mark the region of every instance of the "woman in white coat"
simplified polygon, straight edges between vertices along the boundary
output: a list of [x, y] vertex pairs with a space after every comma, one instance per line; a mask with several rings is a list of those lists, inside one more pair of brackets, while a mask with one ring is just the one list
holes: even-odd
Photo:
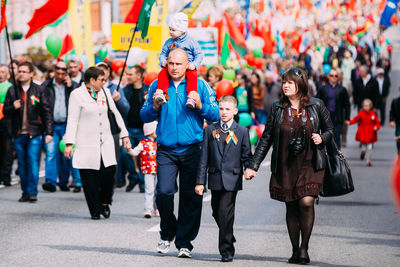
[[64, 153], [67, 158], [73, 157], [73, 167], [79, 169], [82, 180], [83, 189], [92, 219], [96, 220], [100, 218], [100, 213], [107, 219], [110, 215], [110, 210], [109, 206], [112, 201], [114, 178], [117, 163], [113, 136], [110, 127], [110, 122], [107, 114], [108, 108], [107, 101], [111, 110], [115, 115], [118, 126], [121, 130], [120, 137], [123, 141], [125, 148], [129, 151], [131, 147], [127, 131], [122, 118], [116, 107], [109, 90], [101, 88], [105, 82], [104, 73], [101, 69], [95, 67], [91, 67], [84, 73], [84, 84], [71, 93], [69, 101], [67, 126], [64, 138], [66, 145]]

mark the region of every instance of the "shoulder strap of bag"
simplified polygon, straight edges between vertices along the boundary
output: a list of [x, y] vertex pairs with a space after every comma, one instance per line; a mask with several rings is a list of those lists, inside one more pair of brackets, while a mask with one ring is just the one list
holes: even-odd
[[102, 88], [104, 94], [105, 94], [107, 106], [108, 106], [108, 110], [110, 110], [110, 108], [107, 95], [103, 87]]

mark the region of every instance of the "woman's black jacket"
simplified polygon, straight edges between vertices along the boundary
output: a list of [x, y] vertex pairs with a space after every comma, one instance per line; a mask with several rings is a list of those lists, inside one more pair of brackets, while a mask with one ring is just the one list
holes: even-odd
[[[273, 150], [271, 158], [271, 172], [276, 175], [278, 167], [277, 166], [279, 150], [279, 146], [280, 126], [284, 118], [285, 106], [277, 101], [273, 103], [271, 115], [269, 117], [263, 133], [256, 148], [252, 161], [248, 167], [256, 171], [258, 170], [261, 163], [264, 159], [272, 144], [273, 146]], [[306, 112], [312, 123], [314, 133], [319, 133], [322, 138], [322, 144], [318, 146], [313, 158], [313, 166], [315, 170], [320, 170], [325, 168], [326, 166], [325, 146], [330, 143], [333, 133], [333, 126], [329, 112], [321, 100], [313, 97], [310, 102], [306, 106]]]

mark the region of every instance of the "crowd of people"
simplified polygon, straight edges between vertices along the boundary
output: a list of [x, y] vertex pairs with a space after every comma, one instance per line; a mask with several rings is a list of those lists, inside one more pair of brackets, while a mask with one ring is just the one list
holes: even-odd
[[[361, 142], [361, 159], [367, 158], [367, 166], [372, 166], [372, 143], [377, 141], [377, 130], [385, 124], [386, 102], [390, 87], [390, 57], [383, 53], [378, 53], [366, 43], [349, 44], [337, 37], [321, 37], [323, 49], [313, 39], [308, 49], [298, 55], [288, 48], [285, 57], [264, 55], [261, 68], [248, 67], [245, 59], [240, 59], [235, 74], [233, 93], [221, 97], [218, 104], [215, 94], [224, 77], [225, 67], [216, 64], [201, 73], [199, 66], [192, 63], [196, 58], [191, 52], [191, 43], [187, 42], [187, 19], [178, 16], [176, 24], [170, 24], [171, 41], [180, 40], [181, 46], [165, 53], [161, 61], [164, 89], [158, 83], [144, 84], [146, 69], [139, 65], [131, 66], [124, 74], [123, 87], [119, 89], [117, 75], [109, 62], [100, 62], [83, 72], [79, 60], [72, 55], [66, 62], [59, 61], [51, 68], [45, 81], [35, 80], [35, 67], [29, 59], [13, 64], [0, 66], [0, 85], [4, 116], [0, 121], [0, 145], [1, 183], [10, 186], [12, 170], [20, 177], [22, 194], [18, 202], [37, 202], [41, 152], [45, 150], [45, 180], [41, 188], [46, 192], [67, 191], [78, 193], [83, 189], [92, 219], [109, 218], [114, 187], [125, 187], [125, 192], [130, 192], [138, 185], [140, 193], [145, 193], [144, 217], [160, 216], [160, 240], [157, 245], [158, 253], [167, 253], [173, 240], [179, 252], [178, 257], [191, 257], [193, 247], [191, 243], [199, 232], [203, 193], [207, 182], [212, 194], [213, 215], [220, 229], [219, 246], [222, 261], [232, 261], [234, 254], [233, 218], [237, 191], [241, 190], [242, 176], [248, 179], [254, 178], [262, 161], [272, 145], [270, 194], [272, 198], [286, 203], [286, 219], [293, 252], [290, 263], [309, 264], [308, 245], [314, 222], [314, 202], [320, 191], [325, 166], [320, 154], [322, 146], [330, 149], [331, 138], [340, 147], [347, 146], [347, 125], [359, 123], [356, 140]], [[265, 124], [265, 129], [252, 156], [248, 132], [238, 120], [240, 113], [249, 113], [254, 124]], [[393, 104], [389, 123], [399, 132], [398, 104]], [[178, 218], [174, 214], [174, 194], [178, 191], [177, 180], [179, 176], [179, 205]], [[186, 70], [196, 70], [203, 79], [191, 76], [186, 81]], [[18, 169], [11, 170], [14, 150], [18, 161]], [[352, 107], [357, 108], [358, 114], [350, 120]], [[295, 183], [292, 177], [300, 177]]]

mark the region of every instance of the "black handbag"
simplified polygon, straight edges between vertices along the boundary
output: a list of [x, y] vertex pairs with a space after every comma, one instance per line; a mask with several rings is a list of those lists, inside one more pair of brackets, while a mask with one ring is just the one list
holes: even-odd
[[354, 186], [352, 178], [351, 171], [342, 152], [338, 149], [337, 144], [332, 137], [332, 141], [336, 149], [337, 153], [333, 155], [331, 155], [326, 152], [326, 161], [327, 165], [325, 169], [325, 173], [323, 183], [321, 190], [320, 195], [324, 197], [328, 197], [339, 196], [347, 194], [354, 191]]
[[119, 134], [121, 131], [120, 127], [119, 127], [117, 122], [116, 119], [115, 115], [110, 108], [107, 96], [105, 91], [104, 88], [102, 88], [103, 92], [105, 95], [108, 109], [107, 113], [110, 124], [111, 133], [114, 135]]

